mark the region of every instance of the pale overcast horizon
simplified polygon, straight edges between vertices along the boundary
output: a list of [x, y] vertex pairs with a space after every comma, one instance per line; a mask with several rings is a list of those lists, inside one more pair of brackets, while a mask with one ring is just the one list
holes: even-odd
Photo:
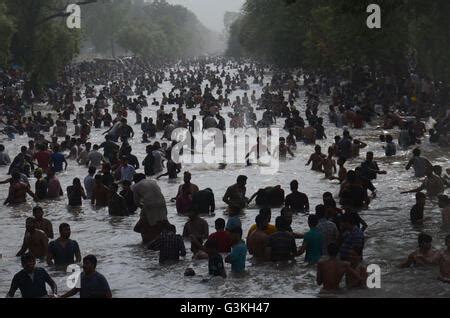
[[234, 12], [239, 12], [246, 0], [167, 0], [169, 3], [182, 5], [186, 7], [196, 14], [199, 20], [208, 28], [214, 31], [218, 32], [222, 32], [224, 28], [223, 19], [225, 12], [229, 11]]

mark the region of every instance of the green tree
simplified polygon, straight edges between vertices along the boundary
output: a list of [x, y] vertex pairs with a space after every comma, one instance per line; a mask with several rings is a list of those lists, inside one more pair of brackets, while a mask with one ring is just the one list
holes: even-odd
[[32, 1], [24, 0], [6, 0], [8, 12], [14, 19], [16, 26], [14, 34], [11, 41], [11, 57], [13, 62], [23, 66], [24, 70], [29, 74], [29, 80], [26, 87], [27, 91], [34, 90], [36, 94], [42, 86], [57, 79], [58, 73], [78, 52], [78, 48], [80, 40], [80, 32], [75, 29], [68, 29], [63, 14], [65, 7], [65, 1], [59, 0], [36, 0]]
[[0, 36], [0, 66], [7, 66], [10, 56], [10, 49], [11, 41], [13, 34], [15, 30], [15, 26], [11, 17], [7, 13], [7, 9], [6, 5], [5, 0], [0, 0], [0, 31], [1, 29]]

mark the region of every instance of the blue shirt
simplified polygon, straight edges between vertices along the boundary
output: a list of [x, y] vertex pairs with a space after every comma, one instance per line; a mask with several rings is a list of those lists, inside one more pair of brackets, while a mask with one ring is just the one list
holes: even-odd
[[364, 246], [364, 234], [361, 229], [355, 226], [353, 229], [344, 236], [344, 240], [340, 250], [340, 256], [342, 260], [347, 260], [349, 257], [351, 249], [353, 249], [362, 250]]
[[231, 259], [231, 266], [232, 272], [237, 273], [239, 273], [244, 272], [245, 268], [245, 264], [247, 252], [247, 248], [244, 241], [242, 239], [240, 242], [232, 247], [232, 250], [230, 255]]
[[11, 291], [15, 292], [18, 289], [20, 289], [23, 298], [40, 298], [48, 295], [45, 284], [48, 283], [50, 286], [51, 279], [45, 269], [36, 267], [32, 275], [33, 279], [30, 276], [25, 270], [22, 270], [15, 275], [12, 281], [11, 287]]
[[305, 262], [310, 263], [308, 264], [313, 264], [317, 263], [320, 259], [322, 255], [323, 240], [323, 236], [321, 232], [315, 228], [311, 228], [309, 232], [306, 233], [304, 237], [304, 241], [307, 245], [305, 260]]
[[57, 266], [69, 265], [75, 263], [76, 253], [80, 251], [79, 246], [77, 242], [73, 240], [69, 240], [64, 248], [60, 243], [56, 240], [49, 243], [49, 252], [53, 255], [55, 264]]
[[109, 285], [105, 277], [101, 273], [95, 272], [92, 276], [87, 277], [83, 271], [80, 278], [81, 279], [80, 290], [80, 298], [104, 298], [107, 294], [111, 293]]
[[63, 171], [63, 164], [65, 160], [65, 158], [63, 154], [59, 153], [54, 153], [51, 155], [51, 159], [53, 163], [53, 166], [56, 172], [60, 172]]

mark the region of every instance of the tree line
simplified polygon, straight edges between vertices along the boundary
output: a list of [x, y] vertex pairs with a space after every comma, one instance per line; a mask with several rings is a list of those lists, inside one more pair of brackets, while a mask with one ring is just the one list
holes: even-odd
[[[295, 0], [247, 0], [239, 17], [231, 27], [227, 51], [227, 55], [235, 57], [250, 57], [280, 67], [300, 67], [312, 70], [319, 70], [326, 73], [344, 67], [354, 65], [366, 65], [400, 77], [413, 69], [422, 75], [437, 81], [450, 83], [450, 2], [446, 0], [427, 1], [423, 0]], [[380, 29], [369, 29], [366, 24], [369, 14], [365, 11], [370, 3], [377, 3], [381, 8], [381, 17], [382, 25]]]
[[216, 39], [216, 35], [201, 24], [195, 15], [183, 6], [169, 4], [165, 1], [144, 2], [144, 0], [102, 0], [82, 6], [81, 21], [81, 29], [68, 29], [66, 23], [67, 15], [64, 14], [67, 0], [0, 0], [0, 67], [7, 68], [14, 64], [23, 69], [29, 76], [27, 83], [34, 92], [44, 85], [56, 82], [61, 70], [77, 56], [81, 47], [92, 46], [95, 52], [114, 57], [120, 54], [127, 54], [140, 57], [150, 64], [156, 64], [200, 55], [208, 51]]

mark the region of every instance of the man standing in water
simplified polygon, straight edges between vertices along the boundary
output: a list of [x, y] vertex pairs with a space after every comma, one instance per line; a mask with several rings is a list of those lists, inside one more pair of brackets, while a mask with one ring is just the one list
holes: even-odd
[[68, 298], [80, 293], [80, 298], [112, 298], [112, 294], [108, 283], [105, 277], [101, 274], [96, 271], [97, 262], [97, 258], [93, 255], [89, 255], [83, 258], [83, 271], [80, 276], [80, 288], [74, 288], [65, 294], [60, 297], [63, 298]]
[[379, 168], [377, 163], [373, 160], [374, 158], [374, 153], [372, 152], [367, 152], [366, 159], [361, 165], [361, 175], [366, 178], [370, 180], [373, 180], [377, 178], [377, 174], [387, 174], [387, 172], [385, 171], [381, 171]]
[[323, 171], [322, 164], [323, 166], [323, 162], [326, 158], [326, 154], [325, 156], [321, 151], [321, 147], [318, 145], [316, 145], [315, 148], [315, 153], [312, 154], [306, 164], [306, 166], [309, 166], [311, 163], [312, 161], [312, 166], [311, 170], [321, 172]]
[[12, 281], [10, 289], [6, 297], [10, 298], [14, 297], [15, 292], [20, 289], [23, 298], [42, 298], [48, 296], [45, 284], [47, 284], [51, 287], [53, 294], [57, 295], [57, 285], [49, 275], [44, 268], [35, 267], [36, 263], [36, 258], [32, 254], [28, 253], [21, 256], [21, 262], [23, 269], [15, 275]]
[[410, 170], [411, 166], [414, 168], [416, 178], [421, 178], [425, 176], [428, 169], [432, 168], [433, 166], [429, 160], [423, 157], [421, 157], [421, 149], [417, 148], [413, 150], [413, 157], [408, 163], [406, 167], [406, 170]]
[[51, 222], [47, 219], [43, 217], [44, 213], [43, 209], [41, 207], [37, 206], [33, 208], [33, 214], [35, 221], [36, 228], [43, 231], [47, 236], [50, 240], [54, 238], [53, 227]]
[[245, 197], [246, 189], [247, 177], [241, 174], [237, 179], [237, 183], [227, 188], [226, 192], [223, 198], [223, 202], [224, 202], [231, 208], [236, 208], [240, 210], [244, 209], [247, 204], [247, 198]]
[[26, 201], [26, 195], [27, 193], [31, 196], [36, 200], [36, 196], [34, 194], [30, 189], [29, 185], [21, 181], [21, 177], [19, 173], [15, 171], [12, 175], [8, 196], [4, 203], [4, 205], [11, 204], [18, 204], [25, 203]]
[[293, 180], [290, 184], [290, 188], [292, 192], [292, 193], [286, 196], [285, 201], [285, 205], [286, 207], [291, 209], [296, 213], [305, 213], [309, 212], [309, 200], [307, 195], [303, 193], [298, 191], [299, 184], [297, 180]]
[[54, 241], [52, 241], [49, 245], [47, 260], [48, 265], [65, 266], [76, 263], [79, 263], [81, 260], [81, 255], [78, 243], [75, 241], [70, 239], [71, 231], [70, 225], [66, 223], [62, 223], [59, 228], [60, 237]]
[[435, 197], [444, 192], [445, 188], [443, 183], [440, 177], [436, 175], [435, 175], [432, 168], [427, 168], [426, 174], [426, 178], [425, 180], [420, 187], [413, 190], [402, 192], [401, 194], [415, 193], [424, 190], [428, 191], [427, 192], [427, 196], [430, 197]]
[[141, 234], [144, 243], [148, 243], [157, 237], [161, 232], [161, 222], [167, 221], [167, 211], [166, 202], [159, 186], [155, 181], [146, 179], [145, 175], [141, 174], [136, 174], [134, 177], [134, 184], [131, 189], [133, 192], [136, 206], [141, 207], [141, 212], [140, 219], [136, 225], [134, 231]]
[[316, 281], [319, 286], [324, 285], [320, 293], [327, 292], [331, 292], [336, 291], [340, 289], [340, 284], [345, 274], [351, 276], [356, 280], [360, 281], [362, 279], [359, 275], [351, 266], [349, 262], [339, 260], [337, 256], [339, 249], [336, 244], [330, 244], [328, 247], [328, 251], [329, 259], [325, 260], [319, 262], [317, 266], [317, 277]]
[[420, 233], [418, 237], [418, 249], [409, 255], [407, 260], [400, 265], [400, 268], [407, 268], [413, 265], [419, 266], [434, 265], [437, 263], [437, 255], [436, 251], [432, 247], [432, 237], [424, 233]]
[[26, 231], [24, 237], [22, 246], [20, 250], [16, 256], [21, 256], [25, 254], [27, 250], [32, 253], [34, 257], [40, 258], [46, 256], [48, 251], [48, 238], [46, 234], [41, 230], [36, 229], [35, 219], [31, 217], [26, 219]]

